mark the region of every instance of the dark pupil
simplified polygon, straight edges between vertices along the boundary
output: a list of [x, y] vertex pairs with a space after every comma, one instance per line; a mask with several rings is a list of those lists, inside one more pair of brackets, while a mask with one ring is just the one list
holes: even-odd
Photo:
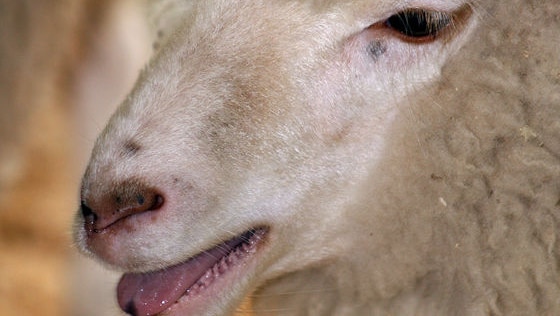
[[451, 22], [447, 14], [439, 12], [433, 12], [422, 10], [406, 10], [398, 13], [390, 17], [386, 22], [388, 26], [407, 36], [421, 38], [419, 37], [434, 36]]

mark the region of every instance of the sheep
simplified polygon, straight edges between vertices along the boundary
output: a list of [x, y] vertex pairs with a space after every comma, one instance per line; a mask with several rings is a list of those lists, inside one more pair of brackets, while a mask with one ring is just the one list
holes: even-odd
[[560, 311], [559, 247], [557, 241], [560, 206], [560, 22], [560, 2], [553, 0], [468, 1], [464, 0], [254, 1], [210, 1], [160, 2], [156, 52], [96, 142], [81, 185], [81, 203], [75, 219], [75, 240], [81, 251], [124, 273], [116, 289], [120, 308], [130, 315], [522, 315], [557, 315]]

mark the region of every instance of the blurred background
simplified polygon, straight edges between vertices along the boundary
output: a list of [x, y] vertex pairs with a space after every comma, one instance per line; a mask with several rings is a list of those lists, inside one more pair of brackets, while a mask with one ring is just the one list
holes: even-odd
[[93, 142], [112, 112], [131, 88], [139, 71], [151, 54], [151, 38], [144, 15], [143, 0], [0, 0], [0, 316], [48, 315], [66, 315], [87, 316], [120, 315], [116, 306], [114, 289], [117, 276], [91, 260], [78, 254], [71, 237], [73, 217], [77, 209], [80, 177], [86, 165]]

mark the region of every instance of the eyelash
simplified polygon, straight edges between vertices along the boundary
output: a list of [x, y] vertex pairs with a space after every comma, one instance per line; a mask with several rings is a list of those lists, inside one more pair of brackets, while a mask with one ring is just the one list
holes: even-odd
[[406, 41], [419, 42], [431, 41], [437, 38], [449, 26], [453, 24], [453, 18], [452, 14], [433, 10], [417, 9], [407, 9], [391, 16], [384, 23], [385, 27], [395, 31]]

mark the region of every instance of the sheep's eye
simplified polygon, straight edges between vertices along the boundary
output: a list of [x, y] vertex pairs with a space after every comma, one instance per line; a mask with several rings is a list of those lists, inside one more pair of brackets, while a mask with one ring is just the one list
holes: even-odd
[[405, 36], [414, 39], [420, 39], [430, 37], [435, 37], [450, 24], [452, 23], [452, 18], [451, 14], [445, 12], [417, 9], [409, 9], [400, 12], [388, 18], [385, 22], [386, 26], [399, 32]]

